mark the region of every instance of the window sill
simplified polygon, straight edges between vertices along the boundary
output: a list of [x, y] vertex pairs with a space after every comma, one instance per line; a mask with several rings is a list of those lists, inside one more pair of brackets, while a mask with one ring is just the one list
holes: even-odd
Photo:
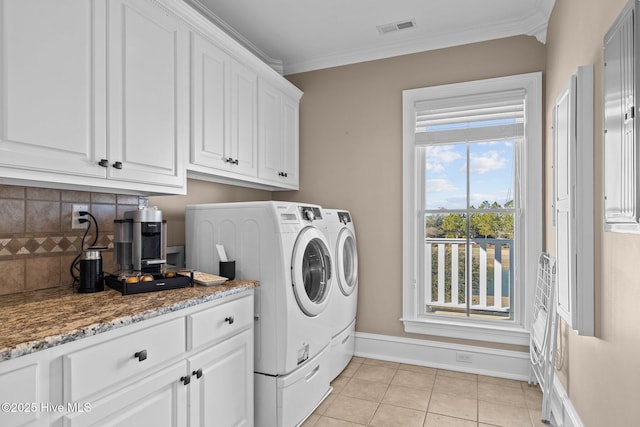
[[465, 320], [464, 322], [439, 318], [431, 319], [402, 319], [405, 332], [444, 337], [507, 344], [528, 346], [530, 341], [529, 332], [525, 329], [519, 326], [503, 326], [492, 324], [481, 323]]

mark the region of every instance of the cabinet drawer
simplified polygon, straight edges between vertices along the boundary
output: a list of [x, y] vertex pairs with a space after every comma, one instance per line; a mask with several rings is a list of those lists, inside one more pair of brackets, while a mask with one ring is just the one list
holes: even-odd
[[244, 297], [188, 316], [188, 322], [191, 332], [191, 344], [190, 348], [195, 348], [221, 340], [253, 325], [253, 306], [252, 299], [248, 297]]
[[95, 345], [64, 356], [64, 396], [66, 402], [75, 402], [96, 392], [120, 382], [127, 381], [184, 353], [186, 342], [186, 332], [184, 319], [180, 318]]

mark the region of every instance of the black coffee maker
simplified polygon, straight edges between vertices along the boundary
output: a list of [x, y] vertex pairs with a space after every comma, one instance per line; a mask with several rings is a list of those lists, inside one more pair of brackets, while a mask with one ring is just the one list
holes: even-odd
[[124, 212], [124, 219], [118, 219], [114, 220], [115, 260], [120, 271], [138, 271], [148, 273], [155, 273], [160, 271], [166, 262], [166, 222], [162, 220], [162, 212], [155, 207], [141, 207], [137, 210]]

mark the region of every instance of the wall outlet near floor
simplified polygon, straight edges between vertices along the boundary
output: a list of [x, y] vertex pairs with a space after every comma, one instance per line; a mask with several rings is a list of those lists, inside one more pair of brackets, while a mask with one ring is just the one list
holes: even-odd
[[[72, 204], [72, 212], [71, 225], [72, 229], [85, 229], [89, 226], [88, 222], [86, 223], [81, 223], [78, 221], [80, 217], [78, 212], [84, 211], [89, 212], [89, 205], [85, 204]], [[88, 216], [84, 218], [89, 219]]]
[[472, 363], [473, 361], [473, 356], [471, 353], [461, 352], [456, 352], [456, 362]]

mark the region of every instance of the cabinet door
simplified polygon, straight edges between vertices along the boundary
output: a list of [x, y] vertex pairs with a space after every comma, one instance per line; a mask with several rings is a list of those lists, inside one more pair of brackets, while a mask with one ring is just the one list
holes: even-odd
[[634, 43], [636, 27], [634, 1], [627, 6], [605, 38], [604, 43], [604, 77], [603, 81], [605, 126], [604, 143], [604, 198], [605, 230], [640, 232], [638, 205], [638, 154], [636, 144], [636, 128], [635, 107], [636, 95], [634, 65], [636, 61], [635, 56]]
[[576, 105], [575, 101], [576, 87], [576, 77], [572, 76], [569, 85], [558, 98], [554, 110], [554, 131], [555, 153], [554, 157], [555, 175], [556, 243], [558, 295], [557, 297], [558, 313], [571, 325], [571, 311], [575, 309], [575, 290], [572, 285], [576, 280], [575, 262], [576, 256], [576, 231], [574, 198], [576, 189], [576, 178], [575, 174], [576, 160]]
[[111, 165], [108, 169], [108, 177], [112, 179], [180, 187], [185, 185], [185, 168], [183, 154], [188, 145], [188, 77], [188, 30], [174, 16], [147, 0], [111, 0], [109, 4], [108, 50], [109, 68], [109, 98], [108, 102], [109, 120], [108, 157]]
[[70, 427], [91, 425], [96, 426], [160, 426], [174, 427], [187, 425], [187, 388], [180, 379], [188, 374], [186, 361], [175, 364], [159, 372], [94, 402], [81, 403], [73, 412], [64, 416], [64, 425]]
[[209, 349], [197, 354], [189, 360], [190, 372], [201, 372], [201, 376], [197, 379], [197, 374], [193, 376], [190, 393], [190, 418], [192, 426], [240, 427], [253, 425], [253, 330], [249, 329]]
[[298, 189], [299, 181], [299, 102], [291, 99], [285, 96], [283, 99], [283, 135], [282, 158], [282, 169], [285, 174], [284, 179], [285, 185], [290, 188]]
[[251, 176], [257, 176], [257, 120], [256, 116], [257, 76], [255, 72], [236, 61], [232, 59], [231, 66], [231, 97], [230, 101], [231, 107], [230, 113], [231, 125], [231, 141], [229, 157], [233, 160], [234, 166], [231, 170], [238, 173]]
[[259, 135], [259, 177], [273, 181], [280, 182], [283, 178], [282, 157], [283, 141], [282, 96], [281, 92], [261, 79], [260, 81], [258, 99], [259, 104], [258, 113]]
[[190, 154], [190, 163], [204, 167], [228, 170], [235, 165], [228, 161], [230, 155], [230, 56], [209, 41], [192, 33], [192, 111], [192, 124]]
[[594, 295], [593, 176], [593, 66], [580, 66], [576, 75], [572, 76], [568, 86], [557, 99], [554, 110], [554, 170], [556, 223], [557, 291], [557, 311], [567, 324], [582, 335], [594, 336]]
[[1, 0], [0, 5], [0, 42], [2, 46], [0, 53], [0, 99], [2, 115], [0, 119], [0, 165], [25, 170], [25, 178], [33, 178], [32, 170], [82, 176], [106, 177], [105, 170], [96, 163], [105, 156], [105, 42], [104, 37], [106, 21], [103, 1], [63, 0], [54, 2], [31, 0]]
[[0, 412], [0, 425], [5, 426], [21, 426], [45, 424], [47, 419], [41, 420], [46, 416], [42, 416], [43, 411], [40, 402], [44, 402], [39, 394], [39, 371], [41, 368], [37, 362], [24, 364], [19, 358], [15, 360], [3, 362], [2, 371], [0, 371], [0, 402], [10, 405]]
[[278, 89], [260, 79], [258, 96], [259, 150], [259, 177], [268, 180], [275, 182], [284, 187], [298, 189], [298, 179], [299, 109], [298, 102], [289, 98]]

